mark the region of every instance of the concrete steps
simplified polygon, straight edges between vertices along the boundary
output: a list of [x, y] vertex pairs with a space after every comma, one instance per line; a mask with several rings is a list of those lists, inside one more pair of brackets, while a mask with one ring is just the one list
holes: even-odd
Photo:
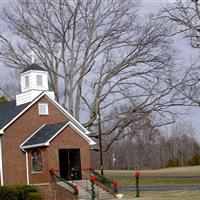
[[[78, 185], [79, 192], [78, 199], [81, 200], [91, 200], [91, 182], [88, 180], [77, 180], [72, 182], [75, 183]], [[97, 200], [108, 200], [115, 199], [113, 195], [106, 191], [102, 188], [96, 185], [94, 185], [94, 186], [96, 197]], [[66, 183], [62, 182], [57, 182], [57, 184], [72, 192], [73, 192], [73, 188], [72, 190]]]
[[[79, 191], [79, 199], [90, 200], [91, 198], [91, 182], [88, 180], [79, 180], [77, 181], [73, 181], [78, 185]], [[96, 199], [103, 200], [105, 200], [114, 199], [113, 195], [106, 191], [102, 188], [96, 185], [94, 185], [95, 195], [96, 193]]]
[[55, 183], [59, 184], [58, 185], [73, 193], [75, 191], [70, 187], [65, 183], [66, 182], [61, 181]]

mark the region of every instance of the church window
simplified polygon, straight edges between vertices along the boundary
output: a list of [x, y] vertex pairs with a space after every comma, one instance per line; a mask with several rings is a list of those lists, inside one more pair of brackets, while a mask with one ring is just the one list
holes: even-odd
[[41, 172], [43, 168], [42, 161], [42, 155], [40, 151], [38, 150], [34, 150], [36, 151], [32, 151], [31, 155], [32, 159], [32, 171], [35, 172]]

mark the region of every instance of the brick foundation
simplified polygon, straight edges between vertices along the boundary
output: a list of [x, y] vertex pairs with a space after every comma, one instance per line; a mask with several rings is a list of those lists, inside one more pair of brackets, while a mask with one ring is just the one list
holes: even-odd
[[68, 191], [55, 183], [49, 183], [45, 184], [38, 184], [34, 186], [37, 188], [38, 192], [40, 192], [42, 195], [43, 200], [74, 200], [78, 199], [76, 198]]

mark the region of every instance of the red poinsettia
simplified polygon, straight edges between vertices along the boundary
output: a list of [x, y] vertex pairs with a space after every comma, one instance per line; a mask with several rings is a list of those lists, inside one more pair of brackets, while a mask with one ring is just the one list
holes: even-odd
[[54, 173], [56, 171], [54, 169], [50, 169], [49, 171], [50, 173]]
[[136, 177], [140, 177], [141, 175], [141, 174], [138, 170], [135, 174]]
[[90, 164], [89, 171], [93, 171], [93, 166], [91, 165]]
[[73, 184], [73, 187], [75, 191], [78, 191], [78, 185], [77, 184]]
[[118, 181], [114, 181], [114, 188], [118, 188], [119, 186], [119, 185]]
[[95, 180], [96, 182], [96, 176], [95, 175], [91, 175], [90, 178], [90, 180], [94, 182]]

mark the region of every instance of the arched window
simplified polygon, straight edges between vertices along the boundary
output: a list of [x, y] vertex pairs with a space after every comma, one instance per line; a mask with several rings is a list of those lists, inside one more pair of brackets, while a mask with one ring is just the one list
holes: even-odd
[[38, 150], [33, 151], [31, 152], [32, 162], [32, 171], [35, 172], [41, 172], [43, 167], [42, 164], [42, 155], [40, 151]]

